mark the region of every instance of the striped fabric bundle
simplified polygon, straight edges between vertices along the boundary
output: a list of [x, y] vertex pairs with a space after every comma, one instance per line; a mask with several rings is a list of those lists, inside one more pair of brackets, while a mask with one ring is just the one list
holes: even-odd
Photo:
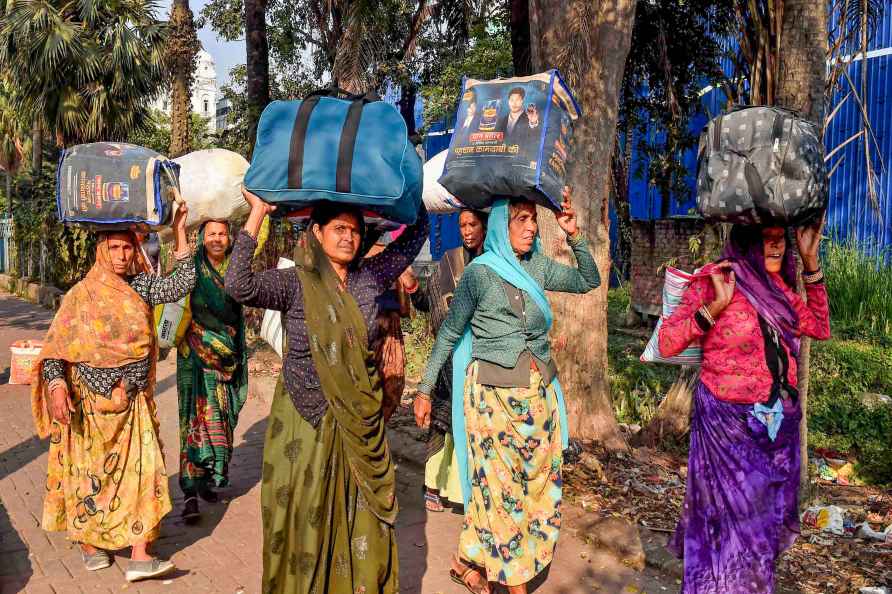
[[664, 319], [668, 319], [679, 305], [683, 295], [699, 271], [691, 274], [672, 267], [667, 267], [662, 295], [662, 314], [648, 343], [640, 358], [641, 362], [650, 362], [692, 366], [699, 366], [702, 360], [702, 347], [700, 341], [693, 342], [681, 353], [672, 357], [663, 357], [659, 350], [659, 332]]

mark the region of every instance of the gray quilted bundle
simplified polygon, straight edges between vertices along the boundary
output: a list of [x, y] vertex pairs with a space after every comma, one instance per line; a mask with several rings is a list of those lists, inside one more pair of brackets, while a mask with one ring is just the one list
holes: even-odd
[[759, 106], [738, 108], [713, 119], [701, 134], [698, 157], [697, 202], [699, 211], [707, 220], [748, 225], [776, 224], [784, 227], [807, 224], [819, 218], [828, 206], [828, 178], [824, 162], [824, 149], [819, 129], [815, 124], [800, 117], [794, 112], [780, 108]]

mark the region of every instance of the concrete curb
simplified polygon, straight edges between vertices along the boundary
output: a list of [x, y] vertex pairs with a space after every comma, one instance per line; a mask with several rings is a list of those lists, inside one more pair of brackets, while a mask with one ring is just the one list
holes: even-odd
[[53, 286], [43, 285], [26, 278], [17, 278], [7, 274], [0, 274], [0, 290], [17, 296], [32, 303], [37, 304], [52, 310], [57, 310], [65, 293], [65, 292]]

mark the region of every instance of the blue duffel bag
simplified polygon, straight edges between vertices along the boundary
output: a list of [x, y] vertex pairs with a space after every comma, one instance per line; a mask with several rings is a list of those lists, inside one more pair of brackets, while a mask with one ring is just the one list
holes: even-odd
[[279, 215], [321, 201], [330, 201], [360, 206], [396, 222], [410, 224], [415, 222], [421, 200], [422, 166], [420, 159], [408, 137], [405, 122], [396, 108], [380, 100], [376, 94], [336, 96], [344, 92], [324, 89], [311, 94], [302, 101], [274, 101], [265, 108], [260, 118], [252, 161], [244, 180], [245, 188], [270, 203], [279, 205]]

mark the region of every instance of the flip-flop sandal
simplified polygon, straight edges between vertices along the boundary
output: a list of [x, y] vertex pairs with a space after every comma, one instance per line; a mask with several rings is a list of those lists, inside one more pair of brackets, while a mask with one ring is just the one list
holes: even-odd
[[[472, 594], [490, 594], [488, 583], [478, 571], [475, 567], [466, 566], [465, 572], [460, 575], [456, 572], [454, 568], [450, 568], [450, 577], [455, 583], [464, 587]], [[477, 573], [483, 581], [475, 586], [468, 581], [468, 576], [473, 573]]]
[[443, 505], [439, 495], [432, 493], [426, 490], [424, 496], [425, 504], [425, 508], [429, 511], [439, 513], [444, 512], [445, 509]]

